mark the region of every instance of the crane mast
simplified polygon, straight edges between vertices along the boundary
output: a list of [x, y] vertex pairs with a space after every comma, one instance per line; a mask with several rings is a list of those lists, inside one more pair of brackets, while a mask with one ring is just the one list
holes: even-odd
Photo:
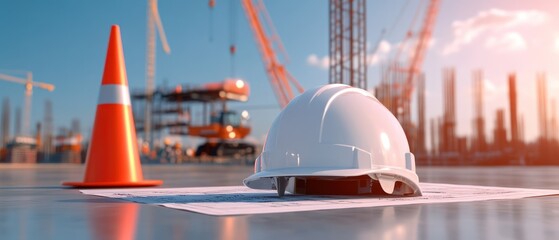
[[[259, 48], [266, 72], [279, 104], [281, 108], [284, 108], [295, 95], [291, 86], [293, 85], [299, 93], [302, 93], [304, 90], [297, 80], [288, 72], [276, 53], [276, 49], [277, 49], [283, 52], [284, 56], [286, 55], [281, 42], [279, 35], [276, 34], [270, 18], [262, 1], [258, 0], [256, 4], [251, 0], [241, 0], [242, 5], [250, 25]], [[264, 27], [264, 23], [267, 23], [268, 29], [273, 34], [269, 35], [266, 31], [266, 28]]]
[[170, 50], [157, 7], [157, 0], [148, 0], [147, 13], [147, 39], [146, 62], [146, 100], [143, 125], [144, 125], [144, 134], [145, 140], [151, 144], [152, 136], [151, 137], [152, 125], [152, 114], [153, 94], [155, 86], [154, 80], [155, 76], [156, 54], [156, 30], [160, 38], [164, 52], [170, 55]]
[[342, 83], [367, 90], [366, 35], [366, 0], [329, 0], [329, 58], [330, 62], [329, 71], [329, 83]]

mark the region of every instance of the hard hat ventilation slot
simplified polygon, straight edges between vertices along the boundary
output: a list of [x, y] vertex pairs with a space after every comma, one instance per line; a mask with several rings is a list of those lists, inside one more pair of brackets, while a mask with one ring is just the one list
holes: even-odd
[[372, 179], [369, 176], [365, 175], [364, 176], [350, 177], [295, 177], [294, 193], [298, 194], [317, 195], [347, 195], [370, 194], [384, 194], [377, 182]]
[[382, 185], [381, 181], [371, 179], [367, 174], [362, 176], [352, 177], [294, 177], [294, 182], [293, 193], [297, 194], [316, 195], [396, 195], [403, 196], [415, 194], [415, 191], [405, 183], [401, 181], [395, 181], [391, 184], [392, 191], [385, 190]]

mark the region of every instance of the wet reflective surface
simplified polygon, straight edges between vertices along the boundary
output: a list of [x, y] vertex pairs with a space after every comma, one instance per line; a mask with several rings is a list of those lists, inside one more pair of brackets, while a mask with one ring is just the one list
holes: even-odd
[[[541, 197], [529, 199], [399, 206], [275, 214], [216, 217], [155, 206], [143, 205], [104, 198], [84, 195], [75, 190], [60, 186], [60, 181], [82, 179], [83, 166], [67, 165], [38, 165], [34, 166], [0, 165], [0, 238], [5, 239], [131, 239], [292, 239], [499, 239], [559, 239], [559, 196]], [[495, 186], [559, 189], [559, 167], [506, 167], [484, 168], [466, 167], [450, 168], [418, 167], [420, 181]], [[236, 166], [160, 165], [143, 166], [145, 177], [165, 180], [163, 187], [178, 187], [240, 185], [242, 179], [252, 173], [252, 167]]]

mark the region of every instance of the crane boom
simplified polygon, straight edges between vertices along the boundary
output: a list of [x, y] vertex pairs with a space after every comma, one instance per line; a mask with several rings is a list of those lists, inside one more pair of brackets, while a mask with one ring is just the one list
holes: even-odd
[[167, 38], [162, 24], [158, 10], [157, 0], [150, 0], [150, 8], [153, 19], [152, 17], [152, 21], [153, 20], [158, 31], [158, 34], [160, 38], [164, 52], [168, 54], [170, 54], [170, 47], [167, 41]]
[[[28, 79], [21, 78], [8, 75], [0, 73], [0, 79], [3, 80], [20, 84], [29, 84]], [[32, 81], [30, 84], [34, 87], [38, 87], [49, 91], [53, 91], [55, 87], [54, 85], [46, 83]]]
[[430, 0], [421, 30], [420, 30], [415, 48], [414, 54], [409, 64], [407, 71], [408, 72], [405, 87], [404, 96], [407, 100], [411, 99], [411, 95], [413, 91], [414, 81], [415, 77], [421, 72], [421, 69], [432, 34], [434, 28], [435, 22], [437, 16], [440, 3], [440, 0]]
[[[242, 0], [242, 5], [258, 45], [265, 68], [267, 74], [279, 104], [281, 108], [284, 108], [294, 96], [294, 95], [291, 85], [294, 85], [298, 92], [302, 93], [304, 90], [297, 80], [288, 72], [284, 65], [279, 59], [276, 53], [275, 48], [276, 48], [282, 51], [283, 47], [278, 35], [274, 33], [274, 29], [266, 10], [261, 0], [259, 0], [256, 4], [251, 0]], [[268, 22], [268, 27], [273, 35], [271, 36], [267, 34], [266, 29], [263, 24], [263, 22]], [[262, 21], [261, 16], [262, 15], [265, 21]]]

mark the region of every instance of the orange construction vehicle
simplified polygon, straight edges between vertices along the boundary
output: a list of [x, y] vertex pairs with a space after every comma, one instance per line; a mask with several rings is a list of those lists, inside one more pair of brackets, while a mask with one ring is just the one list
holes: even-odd
[[[248, 100], [250, 88], [247, 82], [239, 79], [227, 79], [223, 81], [208, 83], [201, 86], [194, 87], [179, 85], [171, 90], [165, 90], [159, 91], [161, 101], [165, 104], [159, 109], [154, 109], [154, 111], [161, 114], [170, 113], [177, 117], [175, 120], [159, 120], [155, 117], [153, 130], [160, 130], [164, 128], [169, 129], [169, 134], [191, 136], [205, 138], [206, 142], [198, 147], [195, 154], [197, 156], [243, 156], [255, 154], [255, 146], [242, 140], [250, 134], [251, 129], [248, 123], [248, 111], [243, 111], [240, 113], [227, 108], [227, 102], [233, 101], [244, 102]], [[201, 107], [201, 118], [193, 119], [192, 108]], [[140, 131], [143, 129], [140, 124], [138, 126]]]

